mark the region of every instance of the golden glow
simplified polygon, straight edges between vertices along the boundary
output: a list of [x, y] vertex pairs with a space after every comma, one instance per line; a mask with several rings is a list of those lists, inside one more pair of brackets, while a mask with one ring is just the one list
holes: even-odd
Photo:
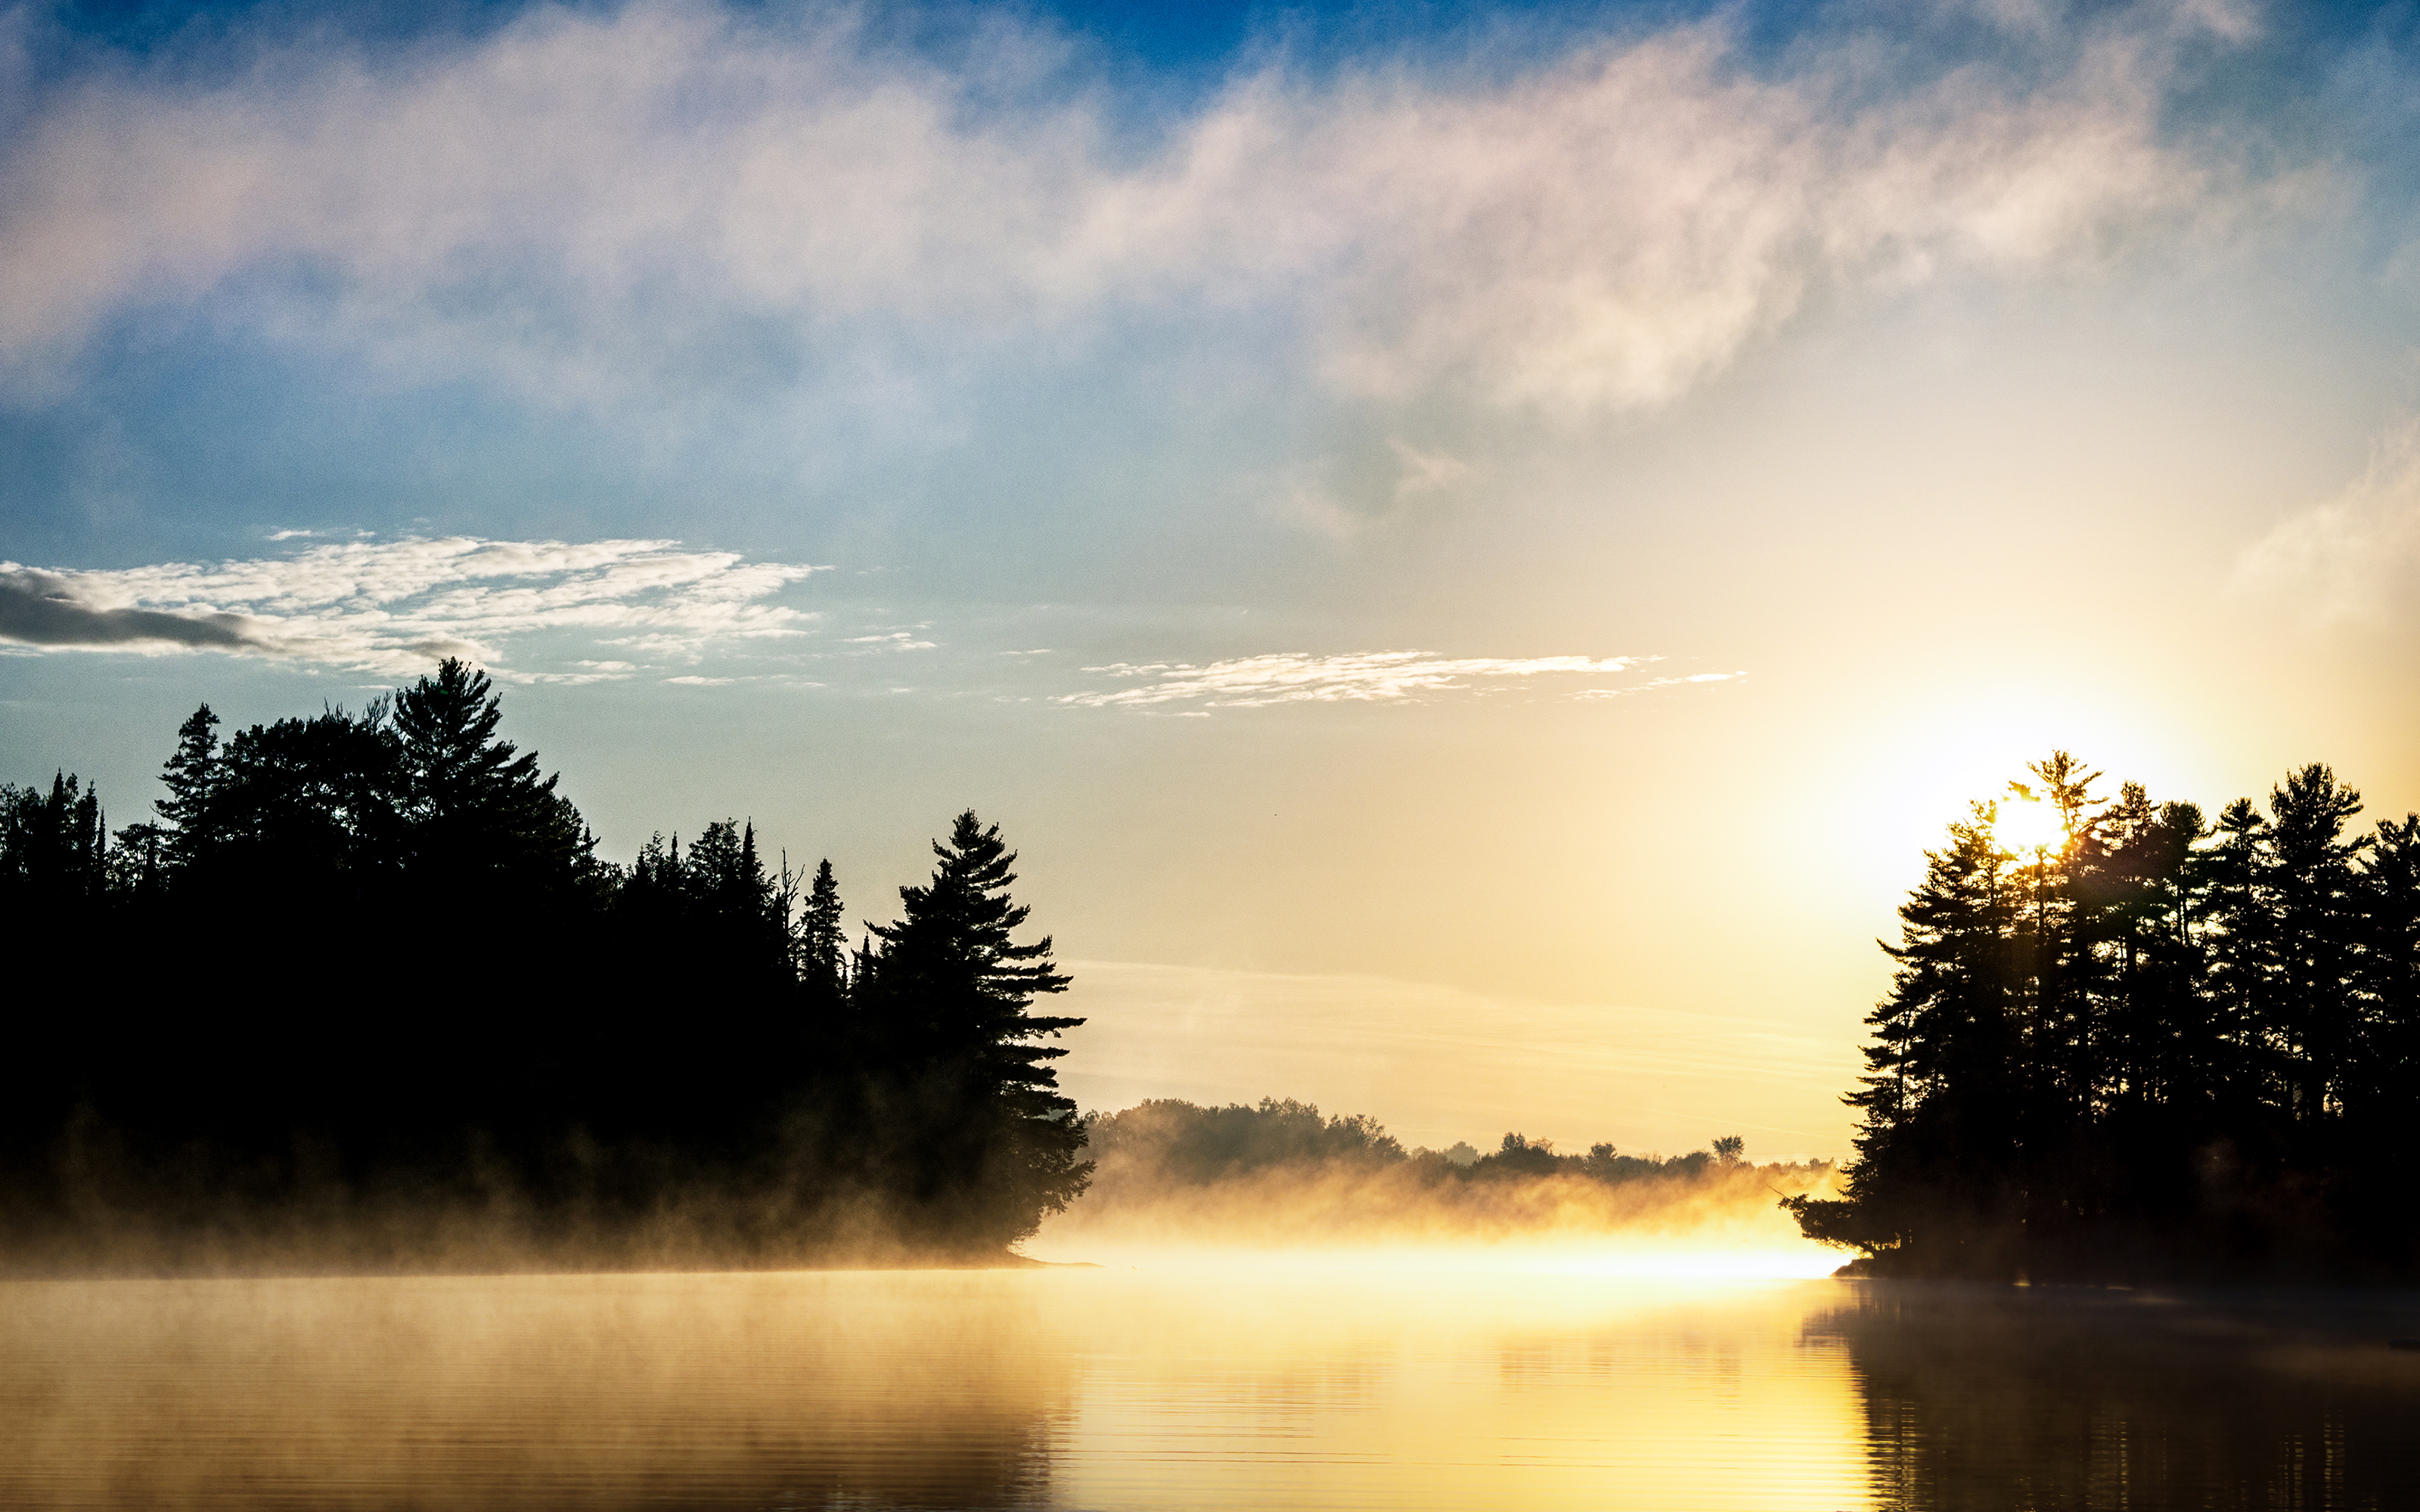
[[2070, 838], [2061, 813], [2050, 803], [2010, 795], [1996, 805], [1993, 832], [2002, 847], [2022, 858], [2031, 858], [2039, 855], [2055, 855], [2063, 850]]
[[270, 1504], [363, 1512], [406, 1504], [439, 1512], [652, 1504], [728, 1506], [817, 1505], [1122, 1507], [1171, 1512], [1337, 1505], [1588, 1512], [1833, 1512], [1873, 1505], [1862, 1403], [1847, 1344], [1825, 1322], [1856, 1295], [1828, 1283], [1646, 1279], [1604, 1272], [1377, 1267], [1330, 1269], [844, 1273], [0, 1284], [0, 1394], [32, 1408], [0, 1418], [0, 1504], [138, 1505], [237, 1512]]
[[1039, 1257], [1133, 1271], [1174, 1276], [1191, 1274], [1350, 1274], [1367, 1278], [1449, 1274], [1566, 1276], [1695, 1283], [1817, 1280], [1832, 1275], [1845, 1255], [1793, 1236], [1759, 1243], [1705, 1242], [1693, 1235], [1650, 1235], [1501, 1242], [1402, 1243], [1257, 1248], [1128, 1240], [1089, 1244], [1028, 1245]]

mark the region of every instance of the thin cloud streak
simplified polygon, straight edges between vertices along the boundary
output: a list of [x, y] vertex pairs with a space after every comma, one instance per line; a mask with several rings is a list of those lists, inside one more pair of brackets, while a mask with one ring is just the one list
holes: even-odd
[[[381, 62], [306, 41], [231, 87], [195, 85], [175, 69], [106, 69], [44, 98], [0, 144], [0, 374], [38, 387], [66, 380], [85, 346], [129, 310], [222, 297], [221, 313], [293, 341], [330, 340], [429, 372], [478, 371], [559, 402], [612, 403], [689, 390], [721, 345], [784, 331], [806, 351], [1016, 348], [1041, 331], [1083, 335], [1118, 309], [1226, 322], [1255, 310], [1309, 333], [1299, 360], [1336, 391], [1389, 399], [1451, 387], [1495, 404], [1579, 414], [1663, 404], [1703, 380], [1824, 284], [1898, 289], [1963, 270], [2013, 277], [2104, 259], [2134, 236], [2224, 220], [2266, 203], [2221, 141], [2170, 144], [2160, 130], [2180, 49], [2244, 31], [2225, 7], [2148, 4], [2043, 39], [2015, 28], [1998, 40], [2010, 65], [1907, 70], [1917, 82], [1883, 88], [1892, 10], [1769, 77], [1741, 67], [1728, 23], [1692, 23], [1619, 43], [1585, 42], [1514, 76], [1379, 68], [1314, 80], [1278, 67], [1239, 78], [1139, 157], [1120, 142], [1089, 85], [1001, 105], [983, 76], [954, 74], [869, 42], [846, 8], [775, 24], [696, 0], [594, 10], [540, 7], [490, 38]], [[988, 54], [1009, 71], [1047, 74], [1052, 41], [996, 18]]]
[[1423, 651], [1390, 651], [1325, 656], [1303, 653], [1270, 654], [1202, 665], [1119, 663], [1083, 669], [1087, 671], [1127, 679], [1152, 679], [1137, 687], [1056, 695], [1053, 702], [1086, 707], [1148, 707], [1174, 703], [1197, 703], [1214, 707], [1256, 707], [1293, 702], [1380, 702], [1453, 691], [1479, 691], [1487, 681], [1557, 675], [1602, 678], [1621, 674], [1657, 658], [1634, 656], [1593, 659], [1586, 656], [1444, 658]]
[[1575, 696], [1584, 699], [1606, 699], [1622, 697], [1668, 687], [1709, 685], [1736, 681], [1748, 675], [1744, 670], [1726, 672], [1705, 672], [1677, 676], [1658, 677], [1643, 683], [1621, 688], [1590, 689]]
[[2240, 554], [2232, 584], [2240, 592], [2288, 603], [2319, 624], [2387, 625], [2409, 601], [2411, 585], [2420, 573], [2420, 423], [2404, 426], [2382, 442], [2366, 473], [2336, 497], [2290, 516]]
[[817, 569], [800, 565], [744, 563], [737, 553], [684, 551], [676, 541], [520, 542], [452, 537], [323, 544], [287, 557], [202, 564], [172, 563], [108, 571], [50, 571], [0, 561], [0, 640], [41, 650], [104, 650], [153, 654], [211, 650], [393, 676], [410, 676], [447, 655], [476, 659], [510, 681], [583, 683], [625, 679], [643, 669], [621, 657], [572, 659], [562, 671], [505, 668], [507, 641], [546, 633], [576, 635], [582, 643], [668, 659], [692, 660], [715, 644], [803, 636], [814, 614], [763, 601]]

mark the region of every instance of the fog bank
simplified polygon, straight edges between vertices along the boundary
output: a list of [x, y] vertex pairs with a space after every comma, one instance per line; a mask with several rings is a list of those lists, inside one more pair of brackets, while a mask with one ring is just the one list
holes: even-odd
[[1087, 1118], [1094, 1177], [1088, 1192], [1046, 1224], [1025, 1250], [1039, 1258], [1112, 1263], [1311, 1263], [1349, 1254], [1363, 1264], [1375, 1250], [1407, 1264], [1513, 1263], [1557, 1268], [1660, 1271], [1683, 1261], [1691, 1271], [1723, 1271], [1727, 1255], [1756, 1274], [1827, 1274], [1838, 1257], [1803, 1239], [1778, 1202], [1782, 1196], [1830, 1192], [1835, 1168], [1825, 1164], [1752, 1164], [1735, 1136], [1686, 1155], [1625, 1154], [1603, 1142], [1575, 1156], [1511, 1132], [1485, 1156], [1466, 1143], [1446, 1151], [1405, 1149], [1368, 1117], [1325, 1117], [1311, 1105], [1266, 1098], [1256, 1107], [1206, 1108], [1170, 1099]]

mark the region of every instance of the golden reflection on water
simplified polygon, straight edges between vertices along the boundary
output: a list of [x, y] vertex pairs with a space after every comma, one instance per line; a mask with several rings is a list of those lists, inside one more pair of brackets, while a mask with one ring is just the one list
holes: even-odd
[[1247, 1275], [1223, 1285], [1201, 1274], [1179, 1301], [1147, 1285], [1091, 1339], [1098, 1354], [1060, 1457], [1060, 1488], [1067, 1505], [1183, 1507], [1848, 1508], [1866, 1505], [1859, 1416], [1843, 1349], [1804, 1334], [1807, 1312], [1834, 1288], [1792, 1284], [1703, 1286], [1551, 1273], [1437, 1271]]
[[0, 1503], [11, 1506], [414, 1508], [712, 1506], [811, 1507], [1863, 1507], [1860, 1414], [1839, 1340], [1807, 1335], [1807, 1314], [1837, 1288], [1789, 1283], [1705, 1287], [1561, 1274], [1398, 1271], [1218, 1273], [1050, 1271], [18, 1283], [0, 1291]]
[[2420, 1505], [2420, 1352], [2388, 1350], [2388, 1337], [2420, 1335], [2420, 1296], [2388, 1293], [2173, 1297], [2066, 1290], [1643, 1277], [1544, 1257], [1396, 1256], [1385, 1263], [1165, 1263], [1150, 1269], [17, 1283], [0, 1285], [0, 1505], [11, 1508], [1107, 1508], [1294, 1507], [1690, 1509], [2374, 1508]]

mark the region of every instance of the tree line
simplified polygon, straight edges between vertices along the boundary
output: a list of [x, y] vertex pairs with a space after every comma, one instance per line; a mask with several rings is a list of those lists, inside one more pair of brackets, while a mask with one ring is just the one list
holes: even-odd
[[2355, 830], [2361, 795], [2318, 763], [2290, 772], [2261, 805], [2241, 797], [2211, 815], [2190, 801], [2156, 802], [2131, 781], [2111, 800], [2094, 794], [2101, 776], [2059, 751], [1950, 828], [1903, 907], [1891, 989], [1872, 1013], [1868, 1072], [1846, 1100], [1862, 1117], [1841, 1198], [1790, 1201], [1807, 1235], [1859, 1249], [1866, 1273], [2082, 1279], [2286, 1277], [2407, 1279], [2420, 1274], [2420, 1217], [2399, 1185], [2420, 1095], [2420, 814]]
[[1425, 1182], [1483, 1182], [1545, 1176], [1575, 1176], [1608, 1184], [1664, 1178], [1690, 1179], [1742, 1164], [1745, 1142], [1739, 1134], [1717, 1137], [1709, 1149], [1676, 1156], [1620, 1154], [1611, 1142], [1596, 1142], [1585, 1155], [1557, 1153], [1552, 1141], [1508, 1131], [1497, 1149], [1482, 1156], [1463, 1142], [1447, 1151], [1405, 1148], [1371, 1115], [1323, 1116], [1316, 1104], [1265, 1096], [1256, 1104], [1198, 1105], [1181, 1099], [1153, 1099], [1121, 1111], [1090, 1113], [1081, 1120], [1088, 1152], [1104, 1164], [1129, 1163], [1146, 1168], [1155, 1186], [1197, 1186], [1279, 1170], [1307, 1171], [1328, 1167], [1383, 1168], [1404, 1165]]
[[682, 1214], [732, 1257], [796, 1258], [821, 1246], [877, 1243], [960, 1255], [998, 1253], [1082, 1190], [1089, 1174], [1074, 1104], [1057, 1090], [1052, 1038], [1083, 1021], [1033, 1012], [1034, 1000], [1066, 989], [1047, 939], [1017, 943], [1029, 911], [1010, 899], [1016, 856], [971, 810], [956, 816], [926, 884], [901, 889], [901, 915], [851, 944], [830, 862], [798, 872], [761, 855], [752, 824], [719, 820], [687, 844], [655, 837], [628, 867], [611, 863], [553, 775], [500, 735], [501, 698], [483, 671], [450, 661], [355, 714], [337, 707], [226, 733], [206, 704], [178, 730], [153, 816], [111, 831], [96, 793], [62, 773], [47, 788], [0, 786], [0, 915], [11, 922], [20, 988], [6, 1010], [12, 1047], [0, 1068], [0, 1236], [18, 1253], [67, 1253], [137, 1229], [164, 1248], [286, 1231], [305, 1212], [507, 1211], [527, 1235], [601, 1237]]
[[1105, 1257], [1131, 1245], [1288, 1250], [1377, 1244], [1602, 1244], [1625, 1234], [1658, 1244], [1694, 1234], [1699, 1243], [1770, 1242], [1788, 1234], [1789, 1223], [1769, 1209], [1774, 1196], [1813, 1190], [1834, 1175], [1829, 1165], [1785, 1162], [1749, 1164], [1738, 1134], [1678, 1156], [1621, 1152], [1607, 1140], [1564, 1154], [1551, 1141], [1510, 1131], [1484, 1155], [1462, 1140], [1444, 1149], [1407, 1147], [1367, 1115], [1324, 1116], [1318, 1106], [1290, 1099], [1264, 1098], [1256, 1104], [1202, 1105], [1169, 1098], [1086, 1117], [1087, 1155], [1096, 1165], [1085, 1198], [1053, 1230], [1054, 1242], [1096, 1246]]

